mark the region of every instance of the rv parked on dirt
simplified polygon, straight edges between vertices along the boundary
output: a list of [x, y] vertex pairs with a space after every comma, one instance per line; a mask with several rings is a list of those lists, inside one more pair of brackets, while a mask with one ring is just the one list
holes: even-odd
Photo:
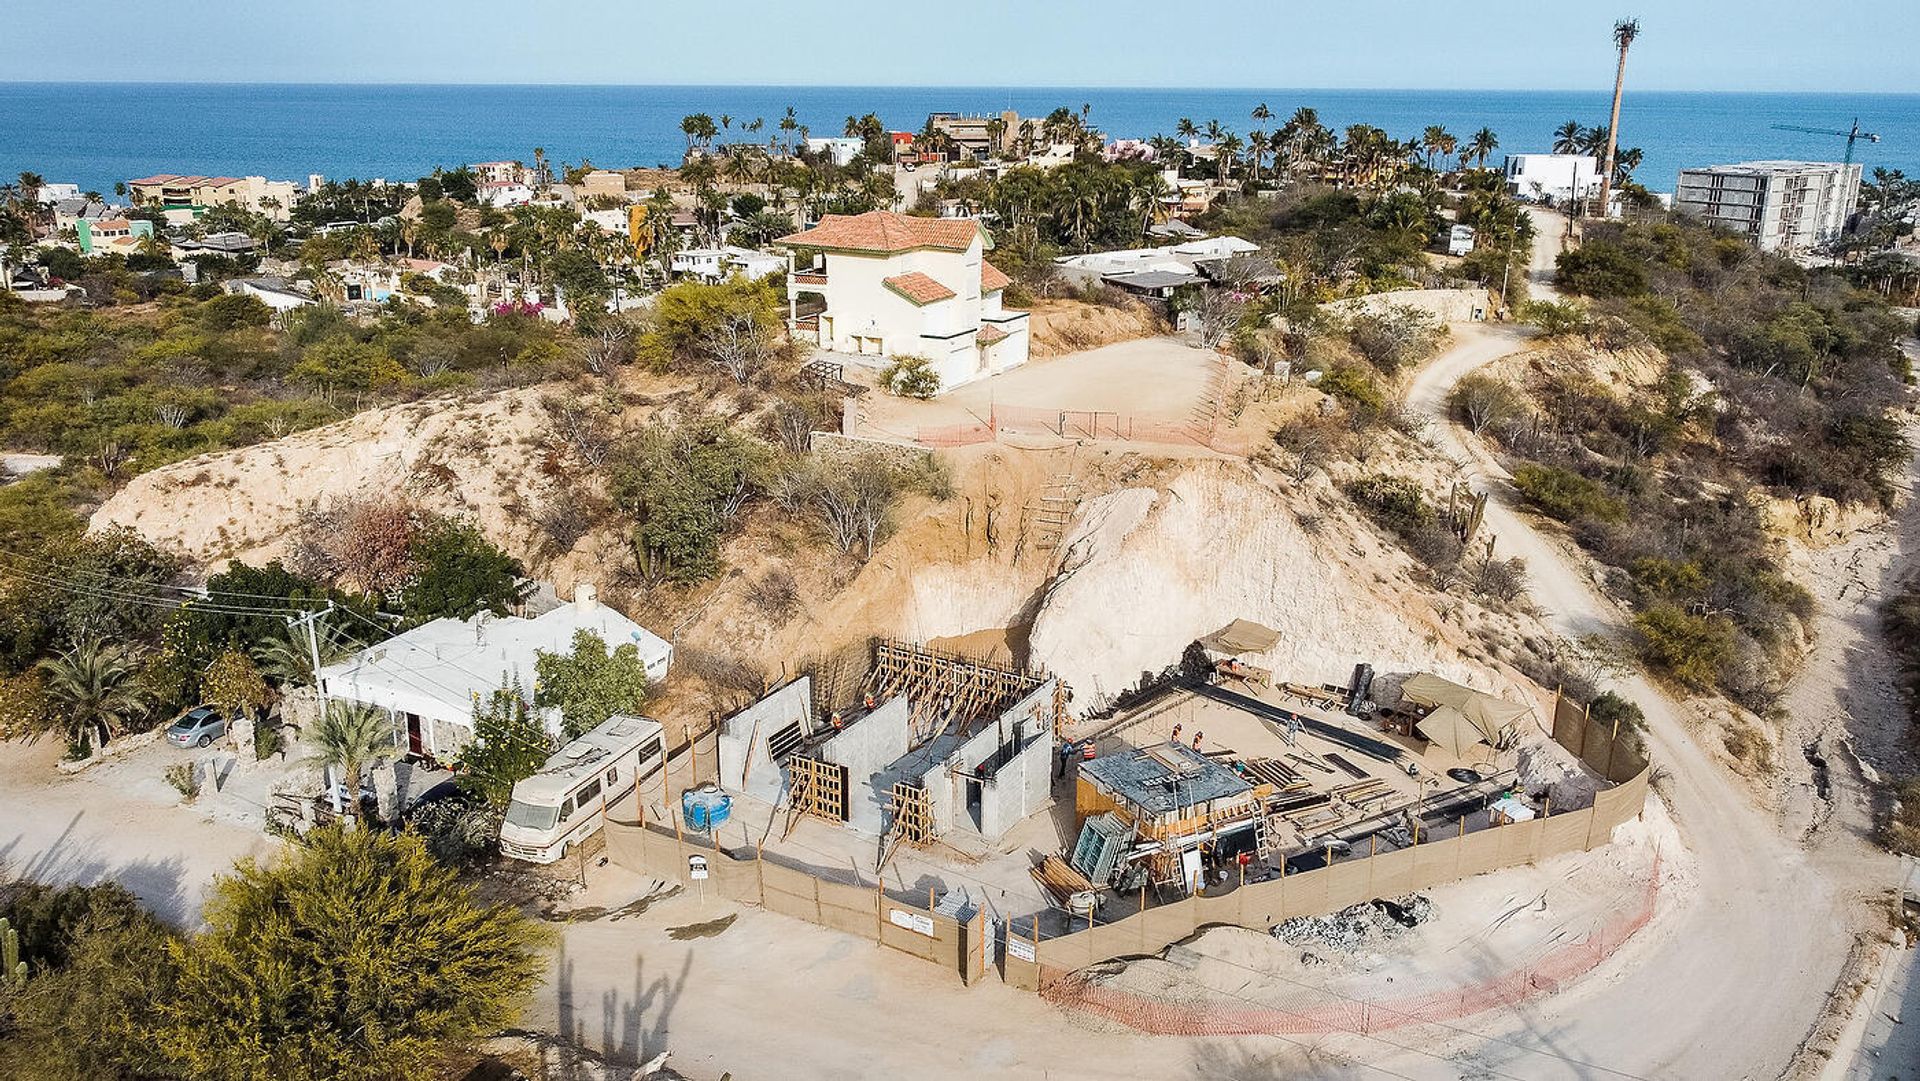
[[537, 773], [516, 783], [501, 831], [501, 852], [525, 862], [544, 864], [559, 861], [604, 824], [607, 809], [616, 807], [665, 766], [665, 747], [662, 726], [654, 720], [624, 715], [615, 715], [554, 753]]

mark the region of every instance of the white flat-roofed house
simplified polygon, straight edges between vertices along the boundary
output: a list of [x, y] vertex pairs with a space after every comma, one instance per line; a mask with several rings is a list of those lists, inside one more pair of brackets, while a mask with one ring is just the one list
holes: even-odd
[[778, 239], [775, 243], [819, 255], [819, 262], [788, 276], [790, 302], [809, 292], [824, 300], [825, 308], [818, 316], [818, 342], [823, 349], [877, 358], [911, 355], [926, 357], [939, 376], [941, 391], [1024, 364], [1029, 356], [1028, 313], [1003, 307], [1002, 293], [1011, 280], [983, 257], [989, 238], [974, 219], [916, 218], [883, 210], [856, 215], [826, 215], [816, 227]]
[[227, 294], [252, 296], [276, 311], [286, 311], [316, 303], [314, 297], [285, 278], [270, 276], [257, 276], [231, 279], [223, 284]]
[[[327, 698], [354, 702], [386, 710], [394, 720], [396, 745], [414, 755], [450, 761], [472, 738], [475, 708], [504, 685], [518, 691], [526, 701], [534, 701], [535, 661], [538, 653], [569, 654], [576, 632], [586, 630], [601, 636], [610, 651], [629, 644], [635, 646], [651, 683], [665, 678], [672, 660], [673, 645], [598, 600], [592, 586], [580, 586], [573, 601], [532, 619], [484, 614], [468, 620], [437, 619], [368, 648], [350, 658], [320, 669], [322, 689]], [[552, 731], [560, 731], [557, 716], [546, 718]]]
[[676, 276], [689, 275], [710, 282], [720, 282], [738, 273], [750, 280], [758, 280], [785, 269], [786, 261], [782, 256], [731, 245], [714, 248], [695, 248], [674, 252], [670, 258], [670, 272]]
[[1593, 156], [1576, 154], [1517, 154], [1506, 156], [1503, 172], [1508, 191], [1516, 196], [1538, 202], [1561, 204], [1593, 197], [1600, 187], [1599, 166]]
[[525, 205], [532, 202], [534, 198], [534, 191], [527, 185], [518, 181], [509, 180], [485, 181], [479, 185], [477, 191], [477, 201], [484, 205], [500, 208]]

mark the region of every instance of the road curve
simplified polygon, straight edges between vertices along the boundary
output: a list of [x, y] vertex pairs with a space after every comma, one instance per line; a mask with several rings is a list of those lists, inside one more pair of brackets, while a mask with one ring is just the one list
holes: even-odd
[[[1653, 758], [1665, 776], [1658, 786], [1694, 858], [1698, 885], [1648, 932], [1656, 941], [1631, 946], [1597, 977], [1605, 986], [1579, 988], [1472, 1026], [1477, 1030], [1554, 1058], [1495, 1042], [1477, 1050], [1473, 1058], [1494, 1072], [1524, 1077], [1773, 1078], [1785, 1067], [1817, 1018], [1849, 947], [1855, 908], [1691, 735], [1682, 706], [1638, 674], [1614, 682], [1614, 689], [1640, 703], [1648, 717]], [[1454, 345], [1416, 374], [1408, 392], [1409, 407], [1431, 421], [1430, 435], [1439, 449], [1465, 464], [1463, 478], [1491, 494], [1485, 521], [1503, 555], [1523, 557], [1531, 573], [1531, 594], [1553, 629], [1563, 635], [1618, 634], [1627, 619], [1623, 610], [1597, 590], [1585, 560], [1551, 541], [1519, 514], [1505, 472], [1447, 417], [1446, 396], [1462, 376], [1526, 346], [1528, 331], [1508, 326], [1456, 328]], [[1557, 216], [1548, 215], [1534, 263], [1535, 275], [1545, 272], [1558, 248]], [[1404, 1065], [1414, 1074], [1429, 1072], [1433, 1062], [1410, 1059]]]

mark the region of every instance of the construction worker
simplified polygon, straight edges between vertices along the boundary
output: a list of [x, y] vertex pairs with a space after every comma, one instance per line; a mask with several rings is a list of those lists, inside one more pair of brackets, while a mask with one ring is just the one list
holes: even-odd
[[1182, 730], [1182, 724], [1176, 723], [1173, 727], [1171, 732], [1170, 741], [1175, 743], [1179, 743]]
[[1074, 752], [1074, 745], [1072, 741], [1062, 741], [1059, 746], [1057, 756], [1056, 772], [1055, 776], [1056, 780], [1064, 779], [1068, 764]]
[[1196, 730], [1192, 742], [1192, 746], [1197, 752], [1200, 748], [1203, 736], [1202, 731]]
[[864, 695], [863, 700], [864, 708], [870, 712], [875, 708], [875, 698], [872, 692], [869, 691]]
[[842, 714], [836, 710], [831, 714], [830, 721], [832, 727], [837, 730], [841, 729], [844, 727]]

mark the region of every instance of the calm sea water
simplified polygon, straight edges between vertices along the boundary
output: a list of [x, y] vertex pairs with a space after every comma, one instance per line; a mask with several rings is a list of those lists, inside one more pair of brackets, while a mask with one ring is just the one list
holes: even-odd
[[[31, 169], [51, 180], [107, 192], [119, 180], [161, 172], [243, 175], [416, 178], [438, 165], [503, 158], [529, 160], [538, 145], [554, 160], [623, 167], [677, 162], [685, 145], [678, 121], [691, 111], [765, 121], [764, 140], [790, 105], [815, 135], [839, 135], [847, 115], [874, 111], [891, 127], [918, 131], [930, 111], [992, 112], [1012, 108], [1027, 116], [1090, 104], [1092, 123], [1115, 138], [1172, 132], [1179, 118], [1216, 119], [1242, 134], [1254, 126], [1247, 114], [1262, 101], [1281, 119], [1300, 106], [1313, 106], [1328, 126], [1371, 122], [1404, 139], [1437, 122], [1463, 138], [1485, 125], [1499, 134], [1501, 153], [1547, 150], [1555, 127], [1572, 118], [1590, 125], [1605, 122], [1610, 87], [1587, 93], [1486, 91], [677, 86], [433, 86], [0, 83], [0, 178]], [[1775, 123], [1844, 130], [1856, 117], [1883, 142], [1859, 145], [1855, 160], [1920, 173], [1920, 95], [1629, 92], [1623, 109], [1622, 142], [1645, 150], [1639, 180], [1657, 190], [1669, 190], [1684, 166], [1757, 158], [1840, 159], [1845, 139], [1774, 130]]]

